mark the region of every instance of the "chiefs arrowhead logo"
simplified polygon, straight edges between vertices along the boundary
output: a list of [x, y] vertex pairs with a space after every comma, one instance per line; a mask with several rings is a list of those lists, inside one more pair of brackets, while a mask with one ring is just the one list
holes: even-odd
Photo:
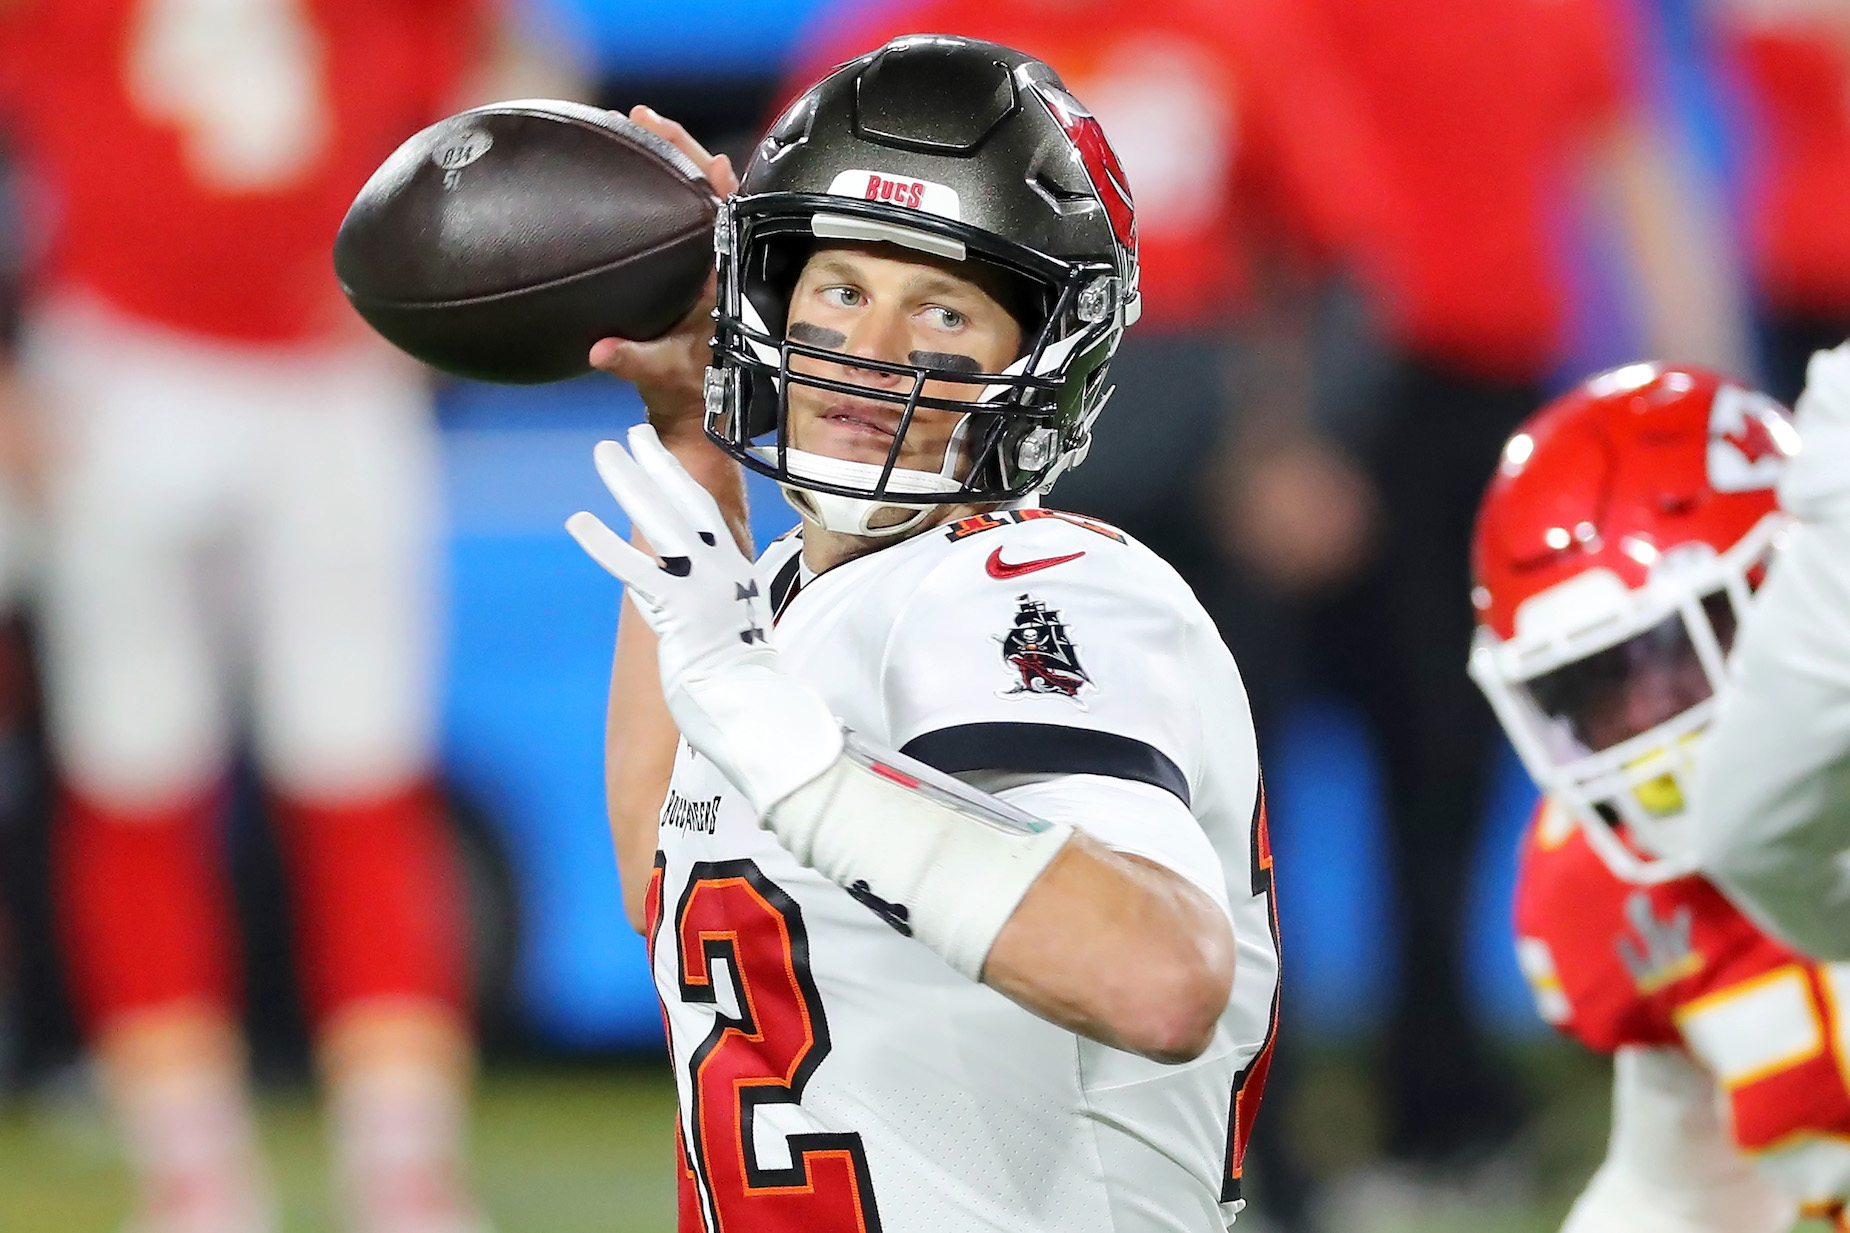
[[1797, 438], [1780, 405], [1768, 396], [1733, 385], [1723, 385], [1717, 392], [1712, 403], [1708, 429], [1707, 468], [1710, 486], [1719, 492], [1742, 492], [1775, 487], [1787, 459], [1796, 452]]

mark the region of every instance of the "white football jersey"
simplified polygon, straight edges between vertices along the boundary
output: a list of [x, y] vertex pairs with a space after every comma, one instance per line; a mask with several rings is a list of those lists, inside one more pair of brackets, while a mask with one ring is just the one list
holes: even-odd
[[866, 740], [953, 773], [1040, 816], [1070, 822], [1116, 849], [1171, 867], [1228, 909], [1239, 948], [1233, 994], [1210, 1047], [1198, 1060], [1170, 1067], [1075, 1036], [960, 975], [909, 935], [905, 907], [840, 887], [791, 858], [711, 763], [682, 744], [662, 817], [648, 933], [679, 1088], [684, 1169], [682, 1228], [745, 1233], [1220, 1232], [1237, 1208], [1240, 1158], [1268, 1060], [1278, 984], [1270, 867], [1253, 729], [1239, 673], [1210, 620], [1181, 579], [1148, 550], [1103, 524], [1035, 508], [1014, 508], [934, 529], [803, 580], [798, 535], [775, 542], [758, 565], [778, 620], [770, 636], [785, 669], [816, 687], [837, 715]]

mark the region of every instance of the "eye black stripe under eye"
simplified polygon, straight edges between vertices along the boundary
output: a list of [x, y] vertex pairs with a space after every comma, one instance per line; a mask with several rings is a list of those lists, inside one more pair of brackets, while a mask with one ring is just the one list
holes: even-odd
[[786, 331], [786, 336], [791, 340], [830, 349], [840, 349], [846, 341], [846, 333], [807, 322], [791, 322]]
[[922, 351], [911, 351], [908, 357], [908, 362], [921, 367], [929, 367], [954, 372], [975, 374], [982, 371], [982, 366], [975, 357], [960, 354]]

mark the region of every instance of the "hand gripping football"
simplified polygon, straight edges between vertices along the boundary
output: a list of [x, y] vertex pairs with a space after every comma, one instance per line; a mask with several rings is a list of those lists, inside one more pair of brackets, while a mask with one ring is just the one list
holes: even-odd
[[558, 100], [522, 100], [472, 108], [424, 129], [394, 152], [363, 187], [341, 225], [334, 247], [335, 274], [352, 305], [380, 334], [408, 353], [451, 374], [497, 382], [538, 384], [587, 373], [587, 350], [601, 337], [648, 340], [666, 333], [696, 302], [713, 265], [711, 234], [718, 199], [695, 165], [673, 146], [614, 112]]

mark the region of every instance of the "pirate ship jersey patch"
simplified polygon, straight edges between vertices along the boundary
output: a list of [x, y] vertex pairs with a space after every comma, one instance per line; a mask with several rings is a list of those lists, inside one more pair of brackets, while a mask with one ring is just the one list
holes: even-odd
[[1088, 709], [1079, 694], [1085, 688], [1096, 689], [1081, 664], [1075, 646], [1057, 610], [1050, 610], [1045, 603], [1025, 594], [1017, 596], [1018, 608], [1009, 631], [998, 638], [1003, 659], [1018, 679], [996, 693], [1001, 698], [1016, 698], [1034, 695], [1056, 695], [1066, 697], [1082, 710]]

